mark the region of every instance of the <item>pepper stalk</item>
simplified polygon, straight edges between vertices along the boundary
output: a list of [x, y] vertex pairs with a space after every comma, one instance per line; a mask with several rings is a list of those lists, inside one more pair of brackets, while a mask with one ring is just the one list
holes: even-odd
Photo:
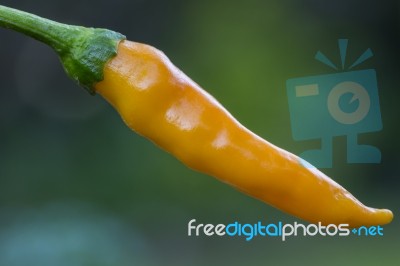
[[124, 35], [107, 29], [97, 28], [90, 28], [60, 23], [18, 10], [0, 5], [0, 27], [11, 29], [29, 36], [53, 48], [59, 56], [65, 70], [70, 77], [75, 80], [91, 94], [95, 94], [94, 88], [94, 84], [103, 80], [103, 71], [105, 63], [117, 54], [117, 48], [120, 41], [125, 39]]

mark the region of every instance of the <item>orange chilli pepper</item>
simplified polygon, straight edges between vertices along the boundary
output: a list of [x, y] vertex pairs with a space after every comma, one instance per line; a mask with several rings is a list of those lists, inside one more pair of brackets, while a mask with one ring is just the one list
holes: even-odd
[[99, 93], [117, 110], [128, 127], [170, 153], [191, 168], [215, 177], [245, 193], [288, 213], [313, 223], [332, 224], [348, 224], [352, 227], [388, 224], [394, 216], [390, 210], [367, 208], [345, 189], [317, 169], [303, 166], [299, 157], [272, 144], [253, 133], [242, 125], [216, 100], [171, 63], [162, 52], [151, 46], [125, 40], [124, 35], [105, 29], [97, 29], [61, 24], [27, 13], [6, 7], [0, 5], [0, 26], [17, 30], [49, 45], [58, 53], [67, 73], [92, 94]]

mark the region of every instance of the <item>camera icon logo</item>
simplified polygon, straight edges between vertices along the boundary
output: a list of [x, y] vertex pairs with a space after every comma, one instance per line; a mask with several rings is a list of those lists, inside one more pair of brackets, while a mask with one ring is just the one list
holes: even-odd
[[[379, 149], [370, 145], [361, 145], [357, 143], [357, 134], [380, 131], [382, 127], [376, 73], [374, 69], [351, 71], [315, 76], [296, 78], [287, 80], [287, 91], [292, 132], [293, 138], [297, 141], [321, 139], [321, 149], [304, 151], [300, 156], [304, 161], [302, 163], [308, 167], [310, 162], [314, 167], [323, 168], [332, 168], [332, 138], [336, 136], [347, 136], [347, 163], [381, 163], [381, 154]], [[339, 45], [342, 62], [342, 69], [344, 69], [347, 40], [341, 39]], [[316, 59], [337, 70], [337, 68], [329, 59], [320, 52], [316, 53]], [[372, 56], [371, 50], [367, 49], [354, 64], [349, 67], [349, 70]]]

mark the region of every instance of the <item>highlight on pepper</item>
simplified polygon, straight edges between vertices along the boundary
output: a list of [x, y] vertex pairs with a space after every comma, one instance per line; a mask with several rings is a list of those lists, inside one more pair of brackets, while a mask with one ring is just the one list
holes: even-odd
[[369, 208], [356, 199], [351, 193], [317, 169], [305, 167], [299, 164], [299, 157], [272, 144], [253, 133], [242, 125], [215, 99], [170, 62], [166, 55], [152, 46], [126, 40], [123, 35], [107, 29], [97, 29], [63, 24], [0, 5], [0, 26], [20, 32], [47, 44], [56, 51], [68, 75], [92, 94], [100, 94], [115, 108], [129, 128], [147, 138], [191, 168], [212, 176], [249, 195], [292, 215], [312, 223], [337, 224], [345, 223], [353, 227], [389, 224], [394, 216], [390, 210]]

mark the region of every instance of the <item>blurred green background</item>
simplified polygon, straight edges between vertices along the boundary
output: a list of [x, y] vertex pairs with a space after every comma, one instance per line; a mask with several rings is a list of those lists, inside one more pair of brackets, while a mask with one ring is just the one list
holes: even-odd
[[394, 265], [400, 261], [400, 223], [396, 216], [399, 212], [400, 158], [399, 121], [400, 1], [313, 0], [185, 1], [106, 0], [88, 1], [26, 1], [8, 0], [1, 3], [66, 23], [109, 28], [123, 33], [131, 40], [150, 44], [164, 51], [176, 65], [215, 97], [244, 125], [269, 141], [296, 154], [319, 145], [318, 141], [296, 142], [292, 139], [285, 83], [287, 79], [335, 72], [313, 58], [316, 51], [321, 50], [335, 62], [339, 62], [337, 38], [349, 38], [348, 58], [351, 62], [367, 48], [371, 48], [375, 55], [356, 69], [374, 68], [377, 72], [383, 127], [383, 131], [360, 135], [360, 141], [380, 147], [382, 154], [382, 164], [346, 164], [346, 138], [334, 138], [334, 168], [323, 170], [369, 206], [389, 208], [394, 211], [395, 221], [384, 227], [384, 237], [296, 237], [283, 242], [279, 239], [258, 237], [248, 243], [243, 238], [187, 237], [187, 223], [194, 218], [200, 223], [228, 223], [236, 221], [244, 223], [283, 221], [287, 224], [298, 220], [239, 192], [211, 177], [192, 171], [145, 139], [130, 131], [121, 121], [117, 113], [98, 96], [92, 97], [67, 78], [54, 53], [44, 45], [11, 31], [0, 28], [0, 265], [320, 265]]

